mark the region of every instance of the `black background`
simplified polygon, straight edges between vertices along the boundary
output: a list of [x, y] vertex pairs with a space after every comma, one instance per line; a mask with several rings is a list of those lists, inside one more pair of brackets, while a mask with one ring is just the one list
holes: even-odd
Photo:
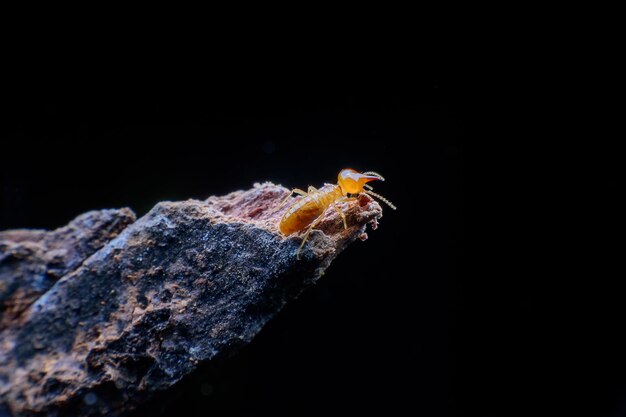
[[[243, 84], [238, 80], [184, 80], [164, 85], [157, 79], [137, 89], [133, 78], [110, 88], [88, 83], [69, 94], [63, 88], [29, 93], [8, 107], [2, 127], [0, 228], [56, 228], [88, 209], [130, 206], [141, 217], [159, 200], [201, 199], [268, 181], [301, 188], [333, 181], [341, 167], [378, 171], [388, 179], [375, 189], [398, 206], [397, 212], [387, 209], [379, 227], [365, 243], [355, 243], [333, 263], [320, 283], [285, 308], [248, 347], [222, 365], [204, 368], [186, 380], [171, 394], [149, 405], [148, 415], [186, 411], [188, 415], [324, 415], [332, 413], [355, 415], [373, 411], [384, 415], [491, 416], [541, 414], [543, 399], [604, 415], [620, 415], [625, 386], [616, 326], [622, 310], [611, 273], [617, 246], [586, 253], [592, 259], [605, 259], [586, 277], [607, 285], [570, 304], [587, 310], [550, 307], [581, 283], [558, 268], [559, 261], [569, 262], [557, 240], [567, 214], [550, 206], [573, 181], [555, 165], [546, 145], [529, 145], [522, 133], [524, 121], [511, 119], [521, 112], [528, 120], [539, 116], [525, 105], [540, 102], [541, 96], [522, 103], [509, 99], [520, 91], [500, 79], [489, 87], [475, 79], [407, 74], [402, 79], [298, 82], [279, 83], [264, 80]], [[588, 185], [595, 190], [595, 201], [615, 211], [618, 160], [609, 149], [591, 150], [587, 160]], [[568, 359], [579, 343], [556, 348], [561, 332], [591, 332], [597, 343], [576, 359]], [[563, 375], [586, 381], [561, 397]], [[539, 266], [545, 261], [558, 261], [551, 266]]]

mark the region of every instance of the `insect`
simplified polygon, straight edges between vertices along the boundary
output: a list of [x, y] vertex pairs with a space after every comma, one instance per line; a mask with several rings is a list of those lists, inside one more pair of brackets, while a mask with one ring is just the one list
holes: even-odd
[[287, 202], [294, 193], [304, 197], [294, 203], [284, 214], [279, 223], [279, 230], [285, 235], [289, 235], [307, 228], [301, 244], [296, 253], [296, 257], [300, 260], [300, 253], [312, 230], [322, 219], [327, 209], [332, 206], [342, 218], [344, 228], [347, 229], [347, 222], [345, 214], [340, 210], [336, 203], [357, 199], [362, 193], [379, 199], [395, 210], [395, 206], [385, 198], [372, 191], [372, 187], [365, 183], [376, 180], [385, 181], [381, 175], [371, 171], [360, 173], [352, 169], [344, 169], [339, 172], [337, 184], [326, 184], [318, 190], [310, 185], [307, 192], [297, 188], [293, 189], [280, 205], [278, 210]]

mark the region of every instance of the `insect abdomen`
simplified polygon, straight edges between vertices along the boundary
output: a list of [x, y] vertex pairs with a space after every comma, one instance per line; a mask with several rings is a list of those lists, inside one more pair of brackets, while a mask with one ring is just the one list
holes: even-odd
[[336, 186], [329, 186], [327, 185], [318, 191], [301, 199], [289, 208], [281, 220], [279, 226], [280, 231], [285, 235], [289, 235], [298, 231], [302, 230], [309, 225], [325, 211], [328, 207], [341, 193]]
[[288, 235], [303, 229], [323, 213], [324, 209], [321, 205], [310, 196], [307, 196], [302, 199], [292, 206], [283, 217], [279, 226], [280, 230], [283, 234]]

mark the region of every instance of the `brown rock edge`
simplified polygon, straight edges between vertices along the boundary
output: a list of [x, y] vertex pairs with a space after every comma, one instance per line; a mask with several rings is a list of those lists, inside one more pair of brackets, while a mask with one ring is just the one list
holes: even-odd
[[300, 235], [285, 237], [278, 232], [277, 223], [286, 208], [276, 209], [289, 191], [283, 187], [266, 183], [248, 190], [200, 201], [162, 202], [137, 221], [129, 209], [96, 211], [83, 214], [63, 228], [53, 231], [0, 231], [0, 415], [21, 416], [120, 416], [138, 408], [147, 400], [171, 387], [202, 364], [218, 361], [249, 342], [272, 316], [320, 277], [331, 262], [348, 244], [358, 238], [364, 239], [366, 224], [376, 225], [382, 214], [380, 206], [368, 197], [340, 205], [349, 220], [346, 231], [336, 211], [329, 210], [305, 246], [301, 260], [296, 260], [296, 251], [301, 241]]

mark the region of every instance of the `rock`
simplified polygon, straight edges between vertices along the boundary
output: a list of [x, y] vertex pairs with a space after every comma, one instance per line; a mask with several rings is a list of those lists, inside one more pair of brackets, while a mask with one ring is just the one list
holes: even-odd
[[[19, 286], [26, 285], [30, 296], [43, 294], [26, 308], [12, 310], [11, 320], [0, 333], [0, 411], [15, 416], [77, 416], [124, 415], [158, 393], [168, 389], [202, 364], [220, 360], [249, 342], [280, 309], [318, 279], [331, 262], [349, 243], [362, 236], [367, 223], [374, 222], [382, 215], [381, 206], [364, 195], [359, 201], [342, 204], [350, 227], [344, 231], [341, 220], [334, 210], [328, 210], [317, 231], [312, 232], [299, 261], [295, 255], [302, 238], [297, 235], [285, 237], [277, 230], [277, 223], [283, 210], [275, 210], [288, 192], [285, 188], [268, 183], [221, 197], [212, 197], [205, 201], [162, 202], [137, 221], [124, 228], [133, 218], [127, 209], [87, 213], [67, 226], [82, 232], [5, 232], [1, 233], [0, 260], [11, 257], [12, 261], [1, 261], [0, 284], [19, 293]], [[62, 277], [49, 288], [32, 284], [34, 275], [47, 268]], [[51, 252], [59, 248], [66, 250], [55, 268], [50, 267]], [[104, 218], [94, 213], [108, 213], [110, 221], [95, 221]], [[125, 229], [111, 241], [107, 239], [119, 228]], [[30, 248], [15, 251], [20, 244]], [[93, 240], [81, 239], [91, 233]], [[40, 245], [34, 250], [27, 245]]]
[[124, 228], [135, 220], [135, 214], [129, 209], [125, 208], [118, 210], [105, 210], [88, 212], [78, 217], [66, 226], [53, 231], [33, 230], [16, 230], [0, 232], [0, 330], [5, 328], [9, 323], [14, 322], [19, 315], [44, 293], [60, 278], [75, 269], [87, 258], [119, 234]]

